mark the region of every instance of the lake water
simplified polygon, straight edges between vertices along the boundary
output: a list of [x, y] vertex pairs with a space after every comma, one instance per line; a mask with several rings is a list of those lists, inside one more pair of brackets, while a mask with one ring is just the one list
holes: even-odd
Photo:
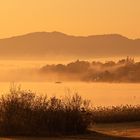
[[[125, 104], [129, 104], [133, 105], [140, 104], [140, 84], [135, 84], [115, 83], [99, 83], [69, 82], [64, 82], [60, 84], [56, 84], [54, 79], [50, 81], [52, 82], [40, 82], [42, 81], [38, 82], [39, 81], [39, 77], [33, 74], [32, 70], [28, 73], [26, 73], [26, 69], [37, 69], [49, 63], [58, 63], [60, 62], [39, 61], [20, 61], [4, 60], [6, 61], [1, 60], [0, 63], [0, 94], [4, 94], [8, 92], [10, 85], [13, 81], [19, 81], [15, 83], [17, 84], [21, 84], [23, 90], [24, 89], [29, 89], [35, 92], [37, 92], [37, 94], [47, 94], [48, 96], [55, 95], [60, 97], [66, 95], [64, 94], [68, 94], [68, 90], [72, 95], [75, 91], [76, 92], [84, 98], [89, 99], [92, 101], [93, 105], [102, 106], [118, 105]], [[33, 82], [26, 82], [28, 81], [35, 81]], [[65, 63], [67, 62], [62, 62]], [[24, 78], [24, 83], [23, 81]]]
[[[16, 83], [17, 85], [21, 85], [21, 88], [27, 90], [31, 89], [30, 90], [37, 93], [38, 94], [46, 94], [49, 96], [56, 96], [61, 97], [67, 94], [72, 94], [76, 92], [84, 98], [88, 99], [92, 101], [93, 105], [98, 106], [108, 106], [115, 105], [128, 104], [135, 105], [140, 104], [140, 84], [136, 84], [118, 83], [98, 83], [70, 82], [66, 82], [59, 84], [54, 83], [56, 82], [22, 82], [20, 83]], [[8, 92], [9, 88], [11, 85], [11, 83], [6, 82], [4, 83], [0, 83], [0, 93], [2, 93], [4, 94]]]

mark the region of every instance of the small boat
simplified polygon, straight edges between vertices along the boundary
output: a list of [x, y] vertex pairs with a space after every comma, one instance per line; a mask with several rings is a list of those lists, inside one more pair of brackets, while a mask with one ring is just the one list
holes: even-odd
[[59, 81], [54, 82], [57, 84], [61, 84], [63, 82]]

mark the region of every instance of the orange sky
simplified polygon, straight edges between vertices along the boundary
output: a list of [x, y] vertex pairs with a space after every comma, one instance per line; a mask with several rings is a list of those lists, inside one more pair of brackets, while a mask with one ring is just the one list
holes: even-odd
[[118, 33], [126, 36], [130, 38], [140, 38], [140, 0], [0, 0], [0, 38], [8, 37], [31, 32], [42, 31], [52, 31], [57, 30], [68, 34], [79, 35], [99, 34], [103, 34]]

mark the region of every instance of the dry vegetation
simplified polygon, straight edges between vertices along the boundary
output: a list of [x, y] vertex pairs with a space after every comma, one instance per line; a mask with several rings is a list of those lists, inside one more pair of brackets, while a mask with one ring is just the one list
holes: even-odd
[[41, 97], [43, 96], [37, 96], [36, 94], [29, 91], [25, 91], [18, 89], [13, 88], [15, 89], [11, 89], [9, 94], [5, 95], [3, 95], [0, 99], [0, 134], [3, 135], [54, 135], [52, 136], [59, 134], [72, 134], [85, 133], [88, 127], [91, 122], [89, 111], [89, 102], [85, 100], [84, 100], [79, 96], [76, 94], [72, 96], [65, 97], [64, 99], [59, 99], [55, 97], [47, 98], [47, 96]]
[[123, 106], [119, 106], [105, 107], [99, 107], [93, 108], [92, 114], [92, 118], [93, 122], [100, 123], [110, 123], [131, 122], [140, 121], [140, 105], [133, 106], [129, 105], [121, 105]]
[[19, 135], [34, 136], [52, 136], [78, 134], [82, 134], [86, 133], [91, 124], [98, 123], [102, 123], [125, 122], [129, 122], [140, 121], [140, 106], [133, 106], [125, 105], [127, 106], [107, 107], [96, 107], [98, 108], [91, 107], [90, 102], [81, 98], [77, 93], [71, 96], [67, 96], [63, 98], [52, 97], [48, 98], [47, 96], [38, 96], [34, 93], [30, 91], [25, 91], [18, 88], [11, 88], [10, 93], [0, 97], [0, 136], [15, 136]]

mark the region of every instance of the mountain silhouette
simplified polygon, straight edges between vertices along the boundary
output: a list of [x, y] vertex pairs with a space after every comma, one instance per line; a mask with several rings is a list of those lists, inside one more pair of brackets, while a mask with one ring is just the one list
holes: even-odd
[[125, 56], [140, 56], [140, 39], [129, 39], [125, 37], [118, 34], [99, 35], [83, 36], [75, 36], [69, 35], [54, 31], [56, 32], [39, 32], [31, 33], [24, 35], [9, 38], [1, 39], [0, 40], [0, 58], [26, 58], [35, 57], [33, 58], [50, 57], [61, 56], [66, 57], [75, 56], [79, 57], [90, 58], [96, 56], [100, 57]]

